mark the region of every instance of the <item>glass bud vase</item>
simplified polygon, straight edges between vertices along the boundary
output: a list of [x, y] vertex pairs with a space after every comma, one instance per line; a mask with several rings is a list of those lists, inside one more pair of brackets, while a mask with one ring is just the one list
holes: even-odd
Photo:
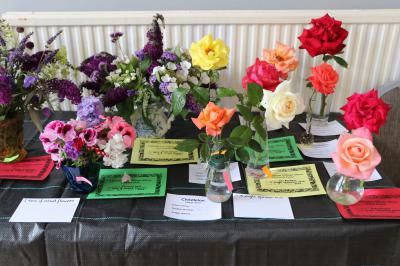
[[249, 154], [249, 161], [248, 161], [246, 169], [245, 169], [247, 178], [248, 177], [252, 177], [257, 179], [261, 179], [266, 177], [265, 173], [264, 173], [263, 169], [265, 166], [269, 168], [269, 154], [268, 137], [268, 133], [266, 125], [264, 123], [264, 127], [266, 134], [265, 140], [256, 132], [253, 138], [253, 139], [259, 143], [263, 151], [259, 152], [255, 151], [249, 148], [247, 150]]
[[[102, 164], [96, 163], [90, 163], [85, 166], [81, 167], [72, 167], [63, 165], [61, 166], [65, 176], [67, 179], [72, 189], [76, 192], [86, 194], [91, 192], [97, 187], [98, 181], [99, 172]], [[81, 177], [85, 178], [90, 183], [82, 181]]]
[[28, 152], [24, 149], [24, 135], [23, 124], [24, 120], [22, 115], [18, 115], [13, 118], [0, 121], [0, 162], [9, 163], [15, 162], [24, 159]]
[[317, 92], [318, 93], [313, 94], [311, 101], [312, 107], [313, 124], [314, 123], [327, 123], [329, 118], [330, 110], [331, 108], [332, 98], [325, 94]]
[[300, 137], [300, 143], [304, 145], [312, 145], [314, 142], [314, 136], [311, 132], [312, 124], [312, 111], [310, 108], [307, 112], [306, 117], [306, 127], [305, 132], [302, 133]]
[[[138, 107], [135, 111], [131, 116], [131, 120], [132, 124], [135, 128], [138, 137], [147, 138], [164, 138], [165, 135], [170, 128], [172, 120], [165, 114], [164, 109], [162, 105], [158, 103], [150, 104], [147, 110], [148, 116], [146, 121], [143, 116], [143, 112], [142, 107]], [[151, 123], [151, 127], [149, 124], [147, 123]]]
[[352, 205], [358, 202], [362, 199], [364, 192], [363, 182], [364, 181], [347, 176], [340, 173], [337, 173], [331, 177], [328, 182], [326, 186], [327, 193], [331, 200], [342, 205]]
[[225, 156], [220, 154], [216, 154], [211, 156], [211, 160], [209, 162], [207, 177], [205, 188], [206, 195], [208, 199], [214, 202], [219, 202], [217, 203], [228, 201], [232, 194], [232, 190], [228, 187], [231, 185], [230, 169], [229, 166], [229, 162], [226, 161]]

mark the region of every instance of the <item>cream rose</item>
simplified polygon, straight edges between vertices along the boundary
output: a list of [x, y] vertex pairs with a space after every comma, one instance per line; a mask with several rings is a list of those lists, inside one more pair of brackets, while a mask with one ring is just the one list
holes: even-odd
[[264, 95], [261, 104], [266, 110], [265, 115], [267, 127], [270, 129], [277, 129], [282, 127], [283, 124], [287, 128], [289, 128], [289, 123], [294, 119], [295, 115], [299, 114], [303, 112], [305, 107], [302, 99], [299, 94], [293, 93], [291, 90], [291, 81], [286, 80], [279, 84], [274, 92], [267, 90], [263, 90]]

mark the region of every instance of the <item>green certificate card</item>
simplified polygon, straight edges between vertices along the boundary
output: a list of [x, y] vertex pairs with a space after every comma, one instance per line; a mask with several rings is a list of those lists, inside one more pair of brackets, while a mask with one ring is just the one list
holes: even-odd
[[137, 138], [134, 143], [134, 146], [132, 152], [131, 163], [134, 164], [161, 165], [166, 165], [181, 164], [197, 162], [198, 160], [198, 153], [197, 149], [190, 153], [186, 152], [179, 151], [175, 149], [176, 145], [183, 140], [175, 139], [164, 139], [142, 138]]
[[284, 167], [271, 168], [272, 178], [255, 179], [250, 176], [246, 177], [249, 194], [256, 195], [261, 195], [273, 197], [299, 197], [326, 194], [314, 164], [306, 164], [304, 165], [300, 165]]
[[[160, 197], [165, 196], [166, 189], [167, 169], [165, 168], [145, 168], [141, 169], [100, 169], [99, 182], [96, 189], [88, 195], [87, 199], [100, 199], [123, 198], [153, 197]], [[125, 173], [131, 177], [131, 181], [129, 182], [122, 183], [122, 178]]]
[[290, 161], [295, 160], [303, 160], [303, 159], [299, 151], [294, 138], [293, 136], [285, 136], [287, 137], [273, 138], [268, 140], [269, 148], [270, 163], [271, 162]]

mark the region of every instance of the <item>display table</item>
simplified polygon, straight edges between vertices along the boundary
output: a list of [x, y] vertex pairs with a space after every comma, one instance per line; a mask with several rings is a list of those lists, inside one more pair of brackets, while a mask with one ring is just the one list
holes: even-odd
[[[78, 194], [71, 190], [62, 172], [54, 169], [49, 177], [43, 182], [25, 181], [0, 181], [0, 265], [198, 265], [379, 265], [400, 265], [400, 220], [375, 221], [342, 219], [335, 205], [326, 195], [296, 198], [290, 198], [295, 220], [252, 219], [234, 218], [232, 200], [222, 204], [222, 220], [203, 222], [193, 222], [174, 220], [163, 216], [165, 198], [115, 199], [101, 200], [85, 200], [85, 195]], [[9, 219], [23, 197], [39, 198], [44, 197], [82, 197], [79, 206], [71, 223], [8, 223]], [[167, 193], [179, 194], [204, 195], [204, 186], [188, 183], [188, 165], [168, 166]], [[174, 122], [172, 129], [167, 133], [167, 138], [187, 138], [194, 137], [196, 130], [190, 122], [180, 120]], [[28, 122], [24, 125], [26, 129], [26, 146], [30, 156], [44, 154], [32, 124]], [[305, 157], [304, 161], [272, 163], [272, 167], [310, 163], [315, 163], [322, 182], [325, 185], [329, 177], [321, 161]], [[282, 129], [268, 133], [270, 138], [295, 134], [296, 140], [303, 131], [297, 123], [304, 120], [304, 114], [292, 121], [290, 130]], [[367, 183], [366, 187], [393, 187], [390, 181], [385, 177], [381, 180]], [[245, 178], [242, 170], [242, 182], [234, 182], [234, 192], [247, 193]], [[55, 113], [49, 120], [71, 118], [73, 113]], [[232, 123], [239, 123], [236, 116]], [[316, 137], [316, 141], [328, 139]], [[139, 165], [130, 166], [126, 167], [147, 167]]]

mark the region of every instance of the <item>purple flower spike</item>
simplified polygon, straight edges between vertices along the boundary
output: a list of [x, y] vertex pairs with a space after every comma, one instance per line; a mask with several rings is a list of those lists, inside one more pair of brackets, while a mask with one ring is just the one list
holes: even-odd
[[0, 105], [6, 105], [10, 103], [12, 99], [12, 91], [9, 78], [5, 76], [0, 76]]

